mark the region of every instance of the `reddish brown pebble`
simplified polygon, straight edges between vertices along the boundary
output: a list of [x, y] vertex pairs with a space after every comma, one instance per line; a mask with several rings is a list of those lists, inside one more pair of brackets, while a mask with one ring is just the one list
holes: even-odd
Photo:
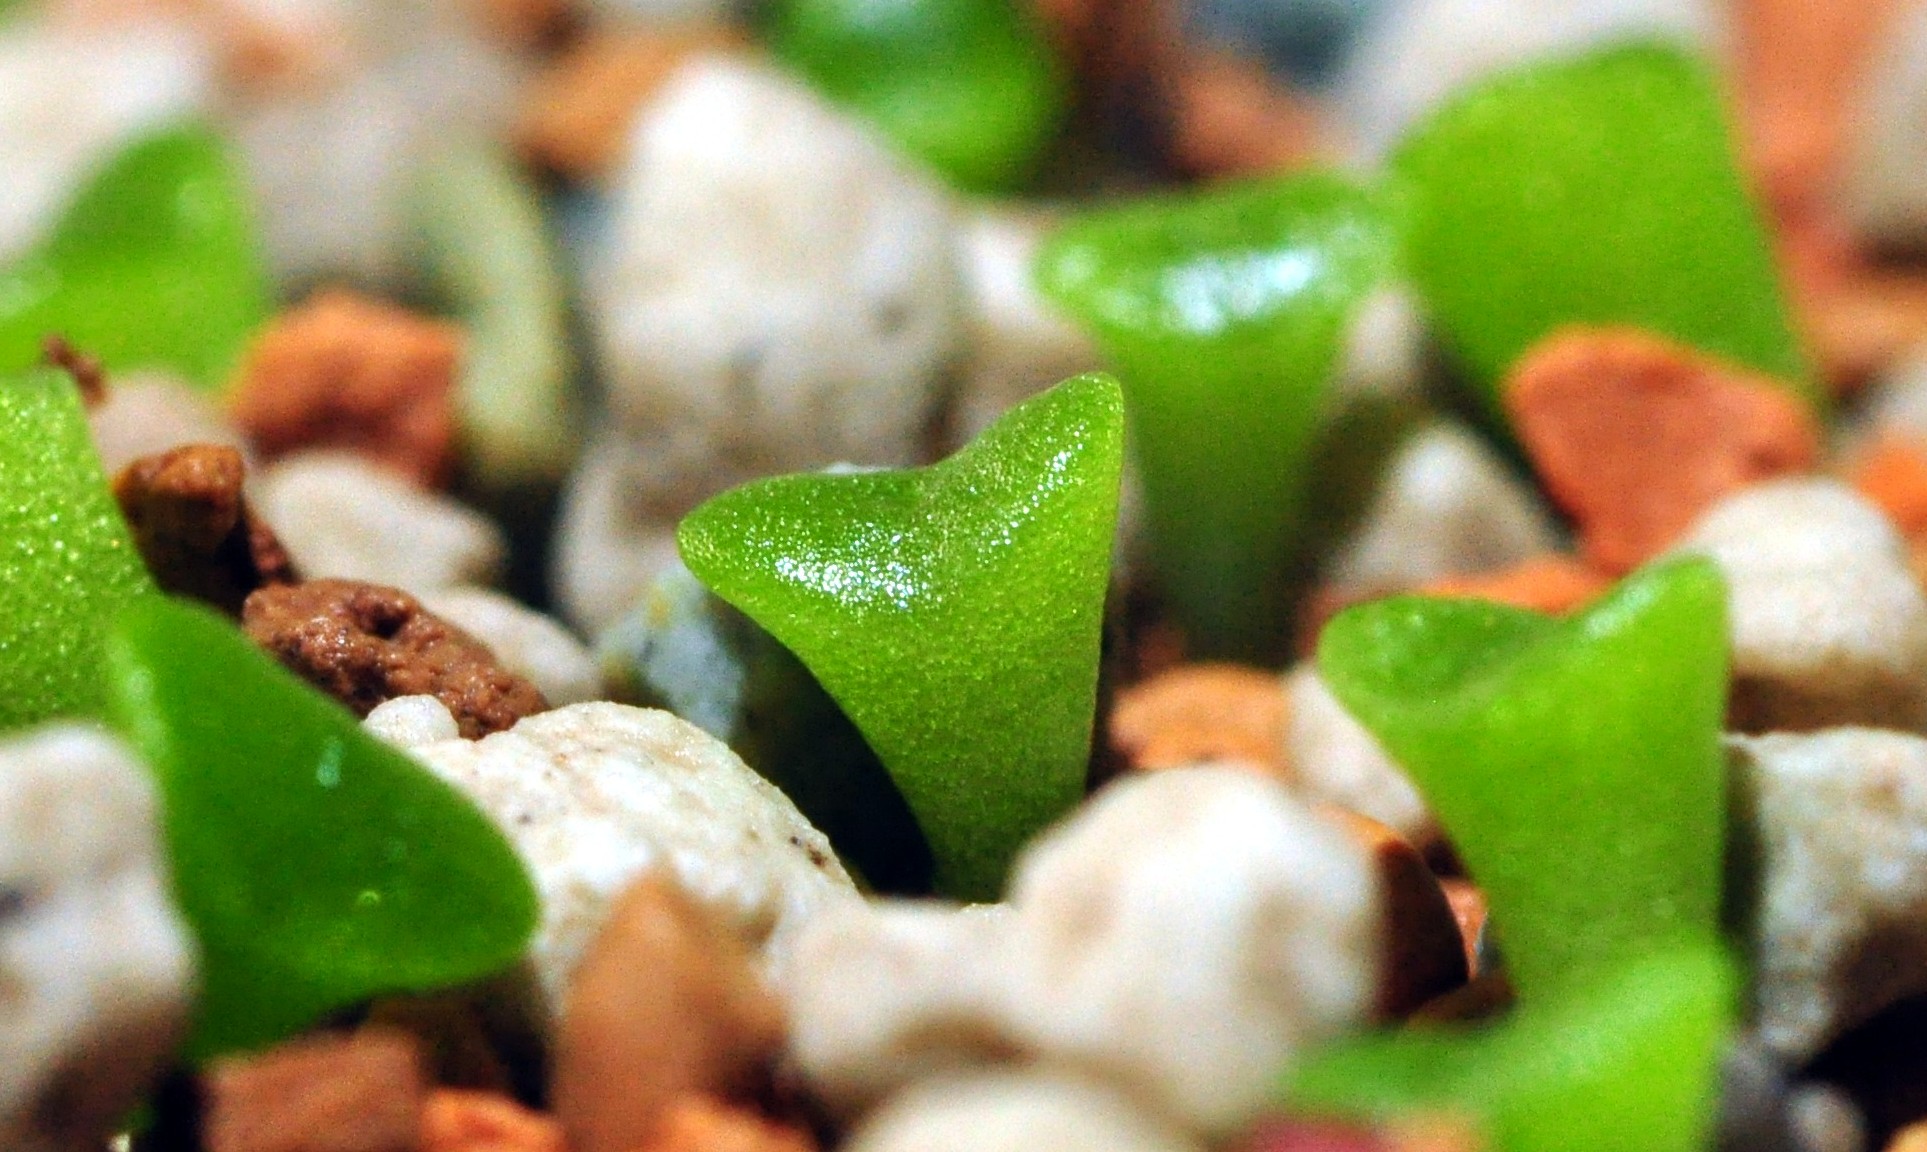
[[769, 1120], [749, 1110], [698, 1094], [679, 1098], [667, 1110], [653, 1137], [632, 1152], [816, 1152], [816, 1144], [805, 1132]]
[[736, 1098], [757, 1090], [784, 1037], [781, 1005], [762, 987], [743, 942], [669, 879], [651, 875], [626, 891], [574, 974], [566, 992], [550, 1094], [574, 1152], [632, 1152], [652, 1140], [676, 1101], [694, 1094]]
[[62, 336], [55, 334], [46, 336], [42, 344], [43, 359], [50, 366], [65, 371], [75, 383], [84, 404], [90, 408], [96, 407], [105, 399], [106, 391], [105, 373], [99, 359], [83, 353], [74, 347]]
[[261, 586], [290, 583], [296, 579], [291, 560], [275, 534], [251, 508], [243, 495], [245, 467], [239, 452], [225, 445], [195, 444], [134, 460], [115, 477], [113, 491], [136, 545], [157, 584], [166, 592], [198, 599], [237, 616], [246, 597]]
[[632, 123], [639, 111], [685, 61], [698, 54], [742, 50], [742, 35], [729, 28], [718, 26], [655, 31], [608, 32], [589, 35], [560, 56], [537, 78], [521, 111], [514, 135], [523, 154], [533, 162], [578, 179], [592, 179], [610, 174], [620, 162]]
[[1445, 892], [1417, 849], [1394, 830], [1368, 817], [1334, 806], [1323, 806], [1323, 811], [1340, 822], [1372, 855], [1384, 911], [1384, 956], [1376, 1008], [1381, 1019], [1399, 1020], [1424, 1004], [1466, 983], [1469, 974], [1459, 926]]
[[313, 580], [298, 584], [264, 587], [246, 598], [241, 618], [248, 635], [289, 668], [363, 717], [389, 698], [426, 694], [436, 696], [452, 713], [462, 736], [472, 739], [509, 728], [521, 718], [547, 710], [547, 703], [533, 684], [504, 668], [486, 646], [423, 608], [415, 598], [397, 589], [345, 580]]
[[256, 1055], [218, 1061], [206, 1072], [204, 1139], [209, 1152], [417, 1152], [425, 1089], [417, 1047], [406, 1035], [370, 1030], [350, 1036], [297, 1040]]
[[1436, 597], [1478, 599], [1561, 616], [1584, 606], [1612, 587], [1612, 577], [1563, 554], [1534, 557], [1502, 570], [1435, 581], [1418, 590], [1420, 594]]
[[440, 482], [451, 468], [455, 428], [451, 399], [463, 344], [459, 327], [339, 291], [326, 292], [274, 320], [248, 349], [232, 393], [232, 416], [265, 456], [274, 456], [308, 448], [336, 447], [359, 453], [428, 486]]
[[1281, 776], [1286, 773], [1283, 748], [1286, 719], [1286, 696], [1281, 678], [1275, 673], [1232, 664], [1196, 664], [1177, 667], [1119, 692], [1107, 728], [1113, 746], [1132, 769], [1158, 769], [1210, 761], [1236, 761], [1260, 765]]
[[430, 1093], [422, 1112], [419, 1152], [569, 1152], [560, 1124], [547, 1114], [530, 1110], [504, 1094], [453, 1089], [439, 1089]]
[[1512, 424], [1551, 496], [1578, 522], [1585, 561], [1611, 574], [1628, 571], [1673, 544], [1708, 507], [1727, 494], [1767, 478], [1811, 469], [1819, 454], [1819, 431], [1809, 410], [1772, 379], [1714, 359], [1679, 344], [1638, 330], [1573, 328], [1550, 336], [1521, 359], [1504, 386], [1503, 396]]

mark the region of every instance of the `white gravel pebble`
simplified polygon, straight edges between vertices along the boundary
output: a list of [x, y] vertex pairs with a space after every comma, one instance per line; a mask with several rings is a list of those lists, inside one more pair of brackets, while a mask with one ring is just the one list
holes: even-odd
[[1678, 550], [1711, 556], [1728, 582], [1734, 677], [1728, 723], [1746, 732], [1816, 729], [1857, 724], [1917, 731], [1927, 724], [1927, 601], [1910, 568], [1906, 546], [1884, 514], [1843, 483], [1820, 479], [1791, 479], [1752, 486], [1716, 504], [1688, 533]]
[[1842, 727], [1814, 734], [1732, 738], [1728, 745], [1740, 815], [1736, 835], [1748, 865], [1744, 937], [1752, 954], [1758, 1031], [1763, 1042], [1795, 1065], [1813, 1057], [1838, 1035], [1903, 999], [1927, 991], [1927, 740], [1906, 733]]
[[[825, 839], [776, 788], [758, 776], [721, 742], [668, 713], [603, 702], [578, 704], [525, 718], [509, 730], [474, 741], [448, 739], [402, 745], [479, 805], [504, 831], [530, 868], [544, 907], [530, 956], [551, 1010], [559, 1003], [571, 972], [623, 890], [648, 869], [668, 868], [694, 899], [712, 909], [778, 969], [798, 933], [819, 911], [856, 898], [854, 886]], [[371, 732], [405, 741], [418, 739], [437, 727], [418, 698], [382, 704], [365, 721]]]
[[815, 1089], [840, 1112], [857, 1113], [902, 1084], [931, 1071], [1036, 1062], [1098, 1078], [1180, 1125], [1207, 1132], [1231, 1132], [1264, 1106], [1278, 1072], [1301, 1049], [1362, 1024], [1371, 1016], [1382, 947], [1375, 871], [1361, 844], [1275, 783], [1237, 770], [1204, 767], [1121, 779], [1025, 851], [1012, 880], [1009, 911], [956, 910], [889, 903], [827, 915], [803, 931], [789, 977], [795, 1058]]
[[116, 740], [91, 726], [54, 725], [0, 741], [0, 984], [7, 992], [5, 1012], [0, 1012], [0, 1146], [14, 1152], [97, 1152], [166, 1065], [185, 1030], [195, 983], [193, 943], [171, 900], [154, 793], [147, 769]]
[[457, 585], [491, 583], [498, 577], [507, 549], [501, 531], [485, 516], [348, 453], [318, 451], [295, 454], [270, 464], [250, 480], [249, 495], [259, 513], [277, 533], [304, 578], [342, 578], [392, 586], [418, 595]]
[[961, 347], [963, 305], [955, 258], [953, 204], [933, 177], [901, 160], [877, 137], [799, 82], [767, 65], [708, 57], [681, 67], [636, 123], [612, 197], [611, 239], [589, 285], [589, 319], [607, 374], [610, 415], [631, 447], [629, 500], [660, 518], [677, 518], [701, 499], [749, 478], [845, 462], [902, 466], [920, 459], [950, 362]]

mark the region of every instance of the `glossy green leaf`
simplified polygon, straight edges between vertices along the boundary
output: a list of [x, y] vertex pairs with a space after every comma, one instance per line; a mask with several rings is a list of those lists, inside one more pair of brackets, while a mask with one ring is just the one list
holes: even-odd
[[128, 607], [107, 644], [112, 719], [155, 771], [162, 790], [175, 893], [201, 948], [201, 1004], [190, 1052], [197, 1058], [267, 1045], [338, 1009], [379, 993], [430, 989], [471, 981], [505, 968], [519, 957], [538, 916], [537, 896], [520, 862], [496, 827], [462, 796], [407, 756], [363, 732], [353, 716], [276, 664], [224, 619], [196, 606], [155, 596]]
[[1333, 692], [1411, 775], [1489, 899], [1493, 926], [1522, 1002], [1535, 1003], [1668, 944], [1716, 938], [1725, 807], [1720, 735], [1728, 683], [1724, 582], [1708, 560], [1670, 561], [1635, 574], [1584, 614], [1563, 621], [1483, 602], [1400, 597], [1356, 607], [1334, 618], [1322, 633], [1317, 665]]
[[1025, 183], [1062, 125], [1068, 106], [1068, 85], [1043, 33], [1025, 8], [1006, 0], [903, 0], [885, 6], [860, 0], [779, 0], [771, 8], [768, 31], [773, 52], [829, 96], [867, 118], [903, 151], [931, 165], [958, 187], [979, 192], [1011, 191]]
[[1763, 220], [1743, 183], [1718, 81], [1708, 63], [1676, 47], [1635, 43], [1571, 60], [1533, 64], [1479, 83], [1418, 128], [1404, 143], [1393, 165], [1409, 210], [1409, 268], [1446, 346], [1462, 361], [1495, 421], [1504, 419], [1495, 390], [1514, 360], [1546, 334], [1567, 324], [1626, 324], [1651, 329], [1781, 378], [1818, 403], [1790, 323]]
[[605, 683], [633, 702], [669, 710], [727, 743], [749, 766], [778, 787], [831, 842], [840, 857], [874, 891], [915, 895], [930, 891], [930, 849], [900, 792], [863, 736], [805, 666], [773, 636], [704, 587], [683, 565], [671, 564], [659, 572], [625, 615], [596, 639]]
[[707, 502], [683, 521], [678, 540], [686, 563], [710, 588], [761, 624], [801, 659], [860, 729], [896, 782], [929, 842], [938, 890], [969, 899], [995, 899], [1017, 847], [1081, 799], [1092, 726], [1100, 636], [1121, 470], [1123, 419], [1118, 385], [1106, 376], [1081, 376], [1012, 410], [956, 456], [928, 468], [895, 472], [795, 475], [751, 483]]
[[16, 375], [0, 374], [0, 655], [0, 728], [17, 728], [54, 717], [96, 714], [103, 699], [99, 670], [101, 645], [111, 619], [129, 601], [153, 588], [107, 486], [75, 385], [63, 372], [41, 369]]
[[1707, 1147], [1716, 1108], [1719, 1064], [1731, 1025], [1734, 981], [1723, 956], [1711, 945], [1663, 952], [1628, 965], [1555, 1004], [1529, 1011], [1484, 1032], [1409, 1031], [1357, 1040], [1317, 1056], [1290, 1075], [1284, 1097], [1292, 1110], [1377, 1120], [1448, 1112], [1476, 1125], [1491, 1152], [1699, 1152]]
[[270, 298], [246, 189], [234, 159], [213, 132], [192, 126], [170, 129], [135, 142], [106, 165], [71, 203], [47, 243], [0, 274], [0, 371], [36, 363], [44, 336], [58, 332], [113, 370], [164, 365], [207, 387], [219, 387], [226, 379], [248, 336], [269, 313]]
[[1093, 330], [1123, 380], [1151, 531], [1157, 579], [1173, 602], [1196, 654], [1275, 664], [1285, 660], [1290, 606], [1285, 584], [1305, 526], [1308, 466], [1349, 319], [1365, 296], [1393, 272], [1396, 246], [1392, 222], [1376, 194], [1337, 177], [1318, 175], [1253, 183], [1089, 213], [1064, 227], [1039, 256], [1040, 287]]

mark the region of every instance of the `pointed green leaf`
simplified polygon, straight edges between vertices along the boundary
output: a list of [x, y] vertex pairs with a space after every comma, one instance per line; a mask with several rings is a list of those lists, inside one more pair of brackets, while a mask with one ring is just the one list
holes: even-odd
[[176, 898], [194, 929], [201, 952], [201, 1005], [190, 1052], [198, 1058], [271, 1044], [334, 1010], [383, 992], [429, 989], [468, 982], [514, 963], [537, 920], [537, 897], [522, 864], [495, 826], [461, 795], [405, 755], [363, 732], [354, 717], [279, 666], [225, 620], [199, 607], [157, 596], [144, 598], [121, 615], [107, 646], [112, 719], [153, 768], [161, 787]]
[[1123, 407], [1115, 381], [1086, 375], [1066, 382], [1013, 410], [957, 455], [932, 467], [910, 471], [786, 476], [745, 485], [703, 504], [682, 523], [678, 540], [688, 568], [795, 652], [855, 722], [888, 769], [930, 842], [938, 889], [966, 898], [995, 899], [1015, 849], [1081, 798], [1091, 733], [1100, 635], [1121, 468]]
[[1408, 265], [1447, 347], [1461, 359], [1495, 422], [1504, 420], [1496, 389], [1515, 359], [1542, 337], [1568, 324], [1625, 324], [1651, 329], [1787, 381], [1817, 404], [1789, 319], [1763, 219], [1744, 187], [1718, 81], [1709, 63], [1675, 46], [1637, 44], [1509, 71], [1478, 84], [1412, 132], [1393, 164], [1409, 210]]
[[36, 363], [44, 336], [58, 332], [114, 370], [163, 365], [210, 389], [224, 383], [248, 336], [268, 314], [270, 299], [247, 192], [237, 165], [217, 136], [203, 128], [187, 125], [138, 140], [109, 162], [78, 195], [46, 244], [0, 275], [0, 371]]
[[1088, 213], [1062, 229], [1039, 256], [1039, 287], [1092, 329], [1123, 380], [1151, 531], [1157, 580], [1172, 599], [1196, 654], [1275, 664], [1285, 659], [1290, 609], [1286, 580], [1304, 525], [1309, 462], [1348, 322], [1359, 304], [1393, 269], [1396, 244], [1390, 219], [1377, 195], [1335, 176], [1320, 175], [1256, 182]]
[[123, 605], [153, 588], [109, 491], [76, 388], [64, 373], [42, 369], [18, 375], [0, 374], [0, 540], [0, 729], [21, 727], [55, 717], [96, 714], [103, 701], [99, 665], [102, 642], [111, 620]]
[[1696, 1152], [1707, 1147], [1717, 1100], [1718, 1070], [1732, 1020], [1733, 976], [1716, 946], [1664, 951], [1623, 968], [1569, 997], [1479, 1033], [1409, 1031], [1353, 1041], [1316, 1057], [1290, 1075], [1285, 1097], [1293, 1110], [1381, 1120], [1417, 1114], [1448, 1113], [1474, 1122], [1491, 1152]]
[[1532, 1003], [1670, 943], [1712, 940], [1717, 933], [1725, 804], [1720, 737], [1727, 683], [1724, 583], [1709, 561], [1688, 558], [1638, 572], [1584, 614], [1563, 621], [1482, 602], [1401, 597], [1356, 607], [1336, 617], [1322, 634], [1317, 663], [1332, 691], [1410, 773], [1488, 897], [1494, 925], [1521, 1000]]

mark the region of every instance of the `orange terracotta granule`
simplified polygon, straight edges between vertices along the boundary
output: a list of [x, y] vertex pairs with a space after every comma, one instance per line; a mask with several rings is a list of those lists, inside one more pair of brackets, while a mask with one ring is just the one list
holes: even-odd
[[1927, 445], [1911, 437], [1895, 433], [1889, 433], [1881, 436], [1855, 457], [1848, 467], [1847, 478], [1854, 488], [1886, 513], [1902, 535], [1912, 537], [1927, 531]]
[[507, 1096], [489, 1092], [440, 1088], [430, 1093], [422, 1110], [419, 1152], [568, 1152], [561, 1125], [548, 1115], [528, 1109]]
[[1503, 398], [1514, 427], [1550, 495], [1577, 521], [1584, 560], [1610, 573], [1627, 572], [1675, 542], [1710, 505], [1731, 492], [1767, 478], [1811, 469], [1820, 453], [1820, 435], [1812, 412], [1771, 378], [1639, 330], [1570, 328], [1549, 337], [1522, 358], [1503, 386]]
[[328, 1035], [297, 1039], [259, 1053], [216, 1060], [204, 1077], [204, 1142], [209, 1152], [305, 1152], [316, 1147], [314, 1133], [327, 1133], [327, 1147], [344, 1152], [412, 1152], [424, 1102], [425, 1087], [419, 1049], [412, 1037], [393, 1031], [367, 1030], [350, 1036]]
[[740, 33], [720, 25], [678, 29], [590, 34], [559, 57], [536, 79], [519, 116], [515, 137], [522, 152], [531, 161], [577, 179], [591, 179], [608, 174], [619, 162], [637, 112], [682, 64], [698, 54], [741, 50], [745, 44]]
[[271, 457], [305, 448], [333, 447], [356, 451], [419, 482], [433, 486], [445, 477], [452, 465], [455, 429], [453, 393], [462, 350], [462, 332], [457, 326], [342, 291], [328, 291], [277, 318], [255, 340], [245, 356], [231, 399], [231, 415], [263, 454]]
[[1611, 577], [1570, 557], [1556, 554], [1530, 558], [1510, 567], [1491, 572], [1438, 580], [1419, 589], [1420, 594], [1437, 597], [1477, 599], [1553, 614], [1564, 614], [1584, 606], [1612, 586]]
[[653, 1136], [634, 1152], [816, 1152], [816, 1143], [802, 1131], [769, 1120], [753, 1112], [701, 1095], [688, 1095], [671, 1104]]
[[1478, 963], [1477, 948], [1479, 938], [1484, 929], [1487, 916], [1487, 902], [1481, 890], [1469, 881], [1458, 878], [1447, 878], [1441, 881], [1442, 888], [1459, 929], [1470, 976], [1475, 978], [1481, 974]]
[[1229, 760], [1259, 765], [1279, 776], [1287, 773], [1284, 757], [1286, 694], [1278, 674], [1233, 664], [1195, 664], [1179, 666], [1119, 692], [1109, 720], [1109, 738], [1128, 766], [1139, 769], [1169, 768], [1203, 761]]

